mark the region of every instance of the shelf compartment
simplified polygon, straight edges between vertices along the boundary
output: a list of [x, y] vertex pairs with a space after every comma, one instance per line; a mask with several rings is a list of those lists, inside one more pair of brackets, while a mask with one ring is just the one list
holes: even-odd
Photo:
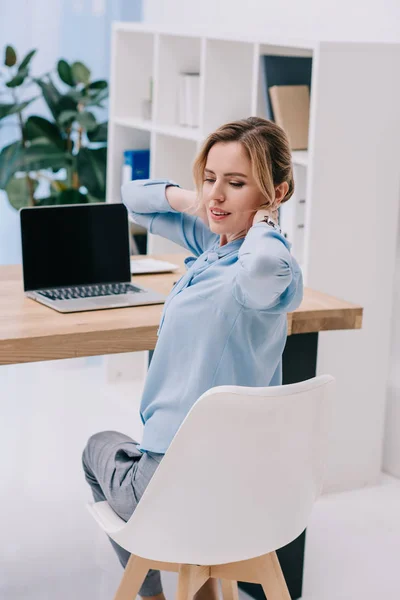
[[112, 123], [120, 126], [150, 132], [153, 130], [153, 125], [152, 121], [134, 117], [131, 118], [127, 117], [112, 117]]
[[[192, 166], [198, 150], [198, 144], [196, 141], [183, 139], [168, 135], [156, 133], [152, 139], [152, 150], [154, 153], [152, 164], [151, 177], [155, 179], [169, 179], [174, 181], [182, 187], [186, 189], [194, 189], [194, 185], [192, 175]], [[183, 252], [181, 247], [163, 238], [151, 234], [148, 238], [147, 252], [153, 254], [174, 252]]]
[[232, 121], [249, 117], [251, 113], [251, 100], [253, 55], [254, 45], [250, 43], [242, 42], [224, 41], [212, 39], [207, 39], [205, 49], [206, 54], [205, 63], [203, 122], [202, 131], [207, 135], [223, 124]]
[[202, 133], [199, 128], [193, 128], [180, 126], [154, 125], [154, 131], [161, 134], [182, 139], [195, 141], [199, 141], [203, 139]]
[[157, 179], [164, 178], [172, 179], [184, 188], [189, 189], [193, 189], [192, 166], [197, 153], [197, 145], [196, 141], [183, 139], [168, 135], [156, 133], [154, 141], [154, 160], [152, 164], [152, 177]]
[[306, 167], [308, 166], [308, 151], [306, 150], [299, 150], [295, 151], [292, 151], [292, 161], [294, 164]]
[[178, 127], [180, 122], [179, 119], [179, 77], [182, 72], [200, 73], [201, 45], [201, 39], [199, 38], [169, 35], [159, 35], [156, 66], [156, 73], [154, 117], [154, 121], [157, 126], [168, 127]]
[[158, 133], [178, 138], [196, 141], [200, 141], [204, 138], [199, 128], [192, 128], [180, 126], [156, 125], [151, 121], [138, 118], [121, 118], [117, 117], [112, 119], [113, 124], [129, 128], [137, 129], [145, 131]]
[[141, 118], [143, 114], [143, 102], [150, 98], [150, 83], [153, 76], [154, 35], [150, 33], [138, 33], [134, 35], [122, 30], [114, 29], [113, 34], [113, 41], [110, 86], [111, 93], [110, 104], [111, 114], [120, 118]]
[[150, 132], [120, 125], [113, 122], [110, 125], [110, 142], [108, 151], [107, 190], [107, 200], [113, 202], [120, 201], [121, 196], [120, 191], [122, 179], [123, 151], [131, 149], [150, 149]]

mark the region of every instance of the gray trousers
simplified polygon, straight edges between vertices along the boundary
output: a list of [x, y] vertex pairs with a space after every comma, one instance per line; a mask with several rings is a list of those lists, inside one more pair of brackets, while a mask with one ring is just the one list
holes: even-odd
[[[164, 455], [152, 453], [142, 453], [137, 447], [137, 443], [126, 435], [113, 431], [104, 431], [90, 437], [84, 450], [82, 460], [86, 480], [91, 487], [95, 502], [107, 501], [113, 509], [123, 520], [127, 521], [133, 513], [148, 484]], [[153, 596], [161, 593], [162, 589], [160, 571], [150, 569], [138, 593], [142, 596]], [[110, 539], [122, 566], [125, 568], [131, 554]]]

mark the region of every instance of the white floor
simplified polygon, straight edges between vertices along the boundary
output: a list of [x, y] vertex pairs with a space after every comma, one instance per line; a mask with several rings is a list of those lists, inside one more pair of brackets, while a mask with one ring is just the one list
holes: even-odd
[[[130, 379], [127, 365], [137, 366], [138, 356], [126, 355], [120, 358], [98, 358], [0, 367], [0, 462], [0, 596], [1, 600], [111, 600], [121, 575], [121, 570], [109, 543], [91, 520], [83, 505], [90, 497], [81, 472], [80, 457], [86, 440], [91, 433], [106, 429], [116, 429], [137, 437], [142, 433], [137, 411], [143, 382]], [[394, 599], [400, 597], [400, 481], [383, 475], [380, 486], [322, 497], [317, 503], [308, 528], [304, 581], [304, 600], [367, 600]], [[167, 597], [172, 599], [176, 586], [176, 576], [166, 573], [163, 577]]]

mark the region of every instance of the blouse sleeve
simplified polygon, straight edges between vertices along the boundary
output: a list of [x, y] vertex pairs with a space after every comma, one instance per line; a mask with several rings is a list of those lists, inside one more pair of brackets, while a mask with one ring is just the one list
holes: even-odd
[[239, 251], [232, 291], [237, 301], [242, 305], [248, 308], [278, 312], [287, 312], [296, 308], [300, 305], [303, 294], [303, 284], [301, 271], [299, 266], [290, 252], [290, 244], [280, 233], [264, 223], [259, 223], [251, 227]]
[[126, 183], [121, 187], [122, 200], [127, 208], [130, 219], [136, 223], [146, 228], [149, 232], [166, 238], [182, 246], [197, 256], [203, 253], [217, 238], [199, 217], [175, 211], [168, 202], [165, 191], [169, 185], [180, 186], [172, 180], [160, 180], [150, 179], [148, 180], [134, 180]]

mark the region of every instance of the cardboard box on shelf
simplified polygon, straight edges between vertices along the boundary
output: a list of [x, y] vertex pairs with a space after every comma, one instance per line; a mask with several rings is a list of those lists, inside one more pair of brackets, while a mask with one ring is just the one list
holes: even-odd
[[291, 150], [303, 150], [308, 148], [308, 139], [310, 98], [309, 87], [306, 85], [301, 85], [285, 86], [273, 86], [269, 88], [269, 92], [274, 116], [274, 121], [284, 129], [289, 139]]

